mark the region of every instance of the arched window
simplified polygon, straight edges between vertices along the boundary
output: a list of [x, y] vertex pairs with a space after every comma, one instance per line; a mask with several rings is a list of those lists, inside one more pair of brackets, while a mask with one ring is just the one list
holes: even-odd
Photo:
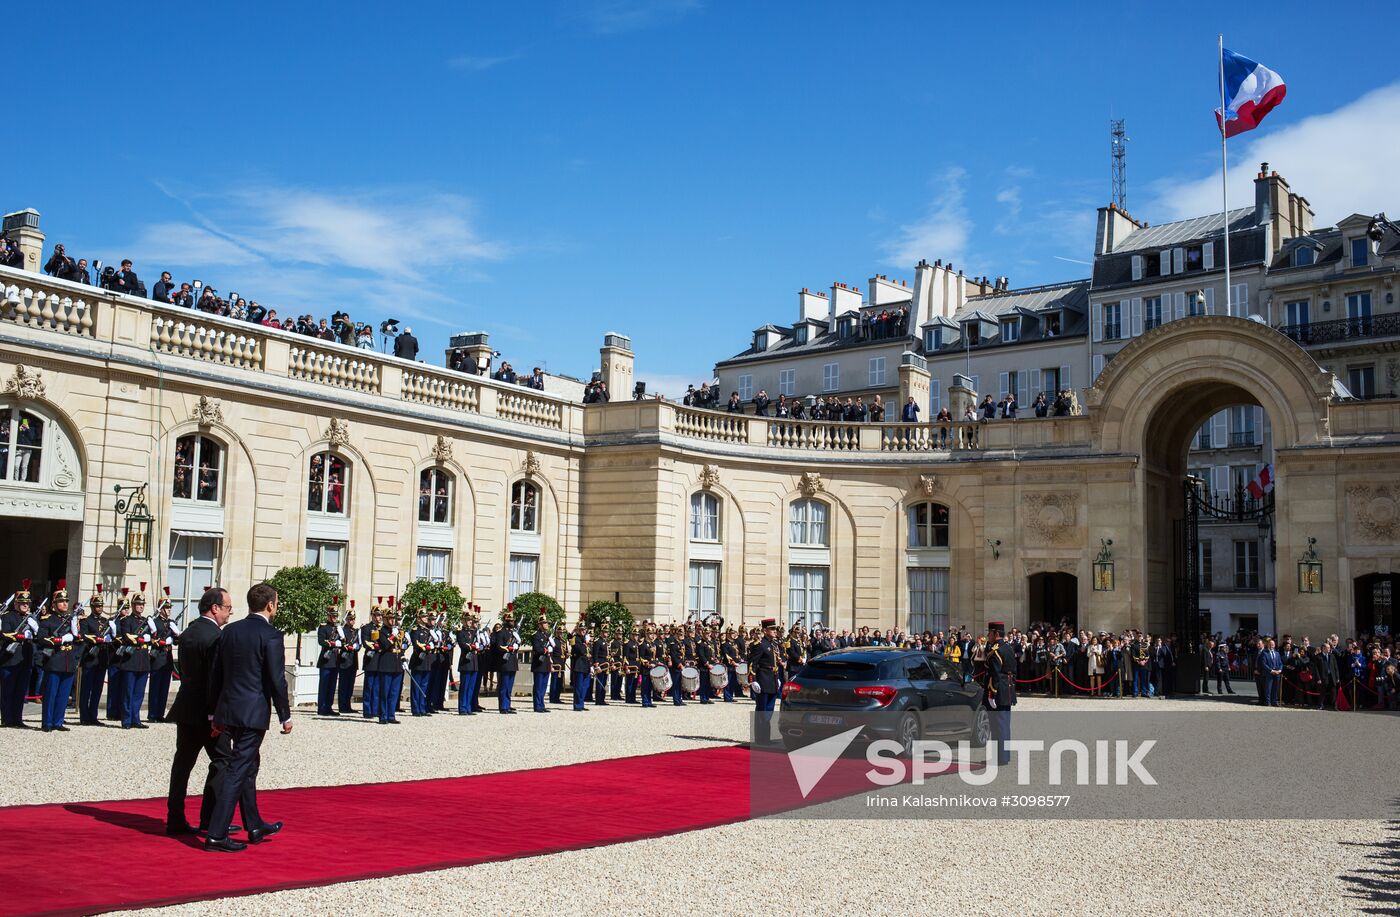
[[719, 541], [719, 501], [717, 497], [703, 492], [697, 492], [690, 497], [690, 539], [694, 541]]
[[447, 524], [451, 519], [451, 513], [453, 478], [449, 472], [436, 468], [430, 468], [422, 471], [420, 475], [418, 518], [420, 522]]
[[217, 442], [207, 437], [194, 434], [188, 434], [177, 439], [173, 485], [173, 496], [177, 499], [216, 503], [221, 502], [222, 464], [222, 449]]
[[348, 511], [349, 487], [349, 469], [343, 459], [330, 451], [316, 453], [310, 457], [308, 479], [308, 511], [336, 515], [346, 515]]
[[37, 415], [14, 408], [4, 408], [0, 413], [0, 480], [25, 483], [39, 483], [41, 479], [45, 421]]
[[511, 495], [510, 524], [511, 531], [539, 533], [540, 529], [538, 490], [535, 485], [523, 480], [513, 484]]
[[794, 501], [790, 507], [790, 544], [802, 546], [828, 546], [828, 505], [820, 501], [808, 499]]
[[908, 546], [915, 549], [922, 548], [949, 548], [949, 508], [939, 503], [923, 502], [910, 506], [908, 510], [909, 522], [909, 535]]

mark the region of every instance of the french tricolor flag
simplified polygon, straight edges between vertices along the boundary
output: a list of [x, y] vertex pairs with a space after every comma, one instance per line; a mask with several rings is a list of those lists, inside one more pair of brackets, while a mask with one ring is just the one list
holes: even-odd
[[1270, 111], [1284, 99], [1286, 92], [1284, 81], [1280, 75], [1255, 61], [1226, 49], [1222, 49], [1222, 67], [1224, 112], [1216, 108], [1216, 122], [1224, 124], [1224, 136], [1228, 138], [1255, 128]]
[[1263, 496], [1274, 489], [1273, 472], [1271, 462], [1263, 467], [1256, 478], [1247, 485], [1247, 491], [1254, 500], [1261, 500]]

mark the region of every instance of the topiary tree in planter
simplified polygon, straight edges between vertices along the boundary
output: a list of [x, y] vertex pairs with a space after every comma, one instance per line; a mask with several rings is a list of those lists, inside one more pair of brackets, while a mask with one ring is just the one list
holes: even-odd
[[552, 632], [555, 626], [564, 621], [566, 613], [561, 605], [551, 596], [538, 592], [528, 592], [516, 597], [512, 603], [515, 626], [524, 639], [528, 642], [530, 634], [535, 632], [539, 618], [543, 616], [546, 621], [548, 630]]
[[613, 633], [621, 633], [625, 635], [631, 632], [635, 626], [635, 618], [628, 608], [620, 602], [599, 600], [591, 603], [584, 612], [583, 617], [588, 629], [595, 629], [604, 624], [609, 625]]
[[271, 623], [282, 633], [296, 636], [296, 663], [301, 664], [302, 635], [314, 630], [323, 622], [326, 609], [341, 598], [339, 584], [331, 573], [317, 566], [282, 567], [268, 582], [279, 594], [278, 612]]
[[402, 627], [411, 628], [415, 626], [416, 616], [425, 599], [431, 611], [441, 607], [446, 615], [448, 626], [455, 630], [460, 623], [466, 601], [459, 588], [449, 583], [434, 583], [427, 579], [419, 579], [408, 584], [403, 593], [397, 600], [397, 606], [403, 619]]

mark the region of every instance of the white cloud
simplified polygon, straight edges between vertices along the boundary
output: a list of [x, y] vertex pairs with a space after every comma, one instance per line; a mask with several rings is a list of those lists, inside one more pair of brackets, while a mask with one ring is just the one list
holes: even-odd
[[638, 31], [674, 21], [702, 8], [701, 0], [596, 0], [575, 15], [590, 30], [599, 35], [610, 35]]
[[[1370, 214], [1385, 209], [1400, 210], [1400, 186], [1394, 177], [1400, 166], [1400, 81], [1369, 93], [1333, 111], [1288, 124], [1286, 100], [1257, 131], [1231, 140], [1229, 188], [1231, 206], [1249, 206], [1254, 200], [1252, 184], [1259, 162], [1266, 162], [1288, 180], [1293, 190], [1307, 198], [1316, 212], [1316, 225], [1330, 225], [1353, 212]], [[1168, 179], [1154, 184], [1159, 219], [1180, 219], [1219, 211], [1221, 200], [1219, 168], [1206, 177]], [[1270, 120], [1281, 126], [1270, 132]]]
[[452, 58], [447, 61], [447, 66], [451, 69], [467, 72], [482, 72], [493, 68], [501, 64], [514, 60], [518, 55], [513, 54], [496, 56], [472, 55], [463, 54]]
[[935, 193], [924, 217], [917, 221], [900, 226], [898, 236], [884, 243], [887, 263], [907, 268], [921, 259], [950, 261], [960, 263], [964, 261], [972, 225], [964, 203], [967, 172], [959, 167], [950, 167], [932, 181]]

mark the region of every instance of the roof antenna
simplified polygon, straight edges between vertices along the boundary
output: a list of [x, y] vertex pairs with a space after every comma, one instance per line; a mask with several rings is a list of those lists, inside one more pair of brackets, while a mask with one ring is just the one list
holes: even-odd
[[1125, 136], [1125, 119], [1114, 119], [1110, 121], [1111, 132], [1111, 164], [1112, 202], [1120, 212], [1127, 214], [1126, 170], [1126, 145], [1130, 139]]

